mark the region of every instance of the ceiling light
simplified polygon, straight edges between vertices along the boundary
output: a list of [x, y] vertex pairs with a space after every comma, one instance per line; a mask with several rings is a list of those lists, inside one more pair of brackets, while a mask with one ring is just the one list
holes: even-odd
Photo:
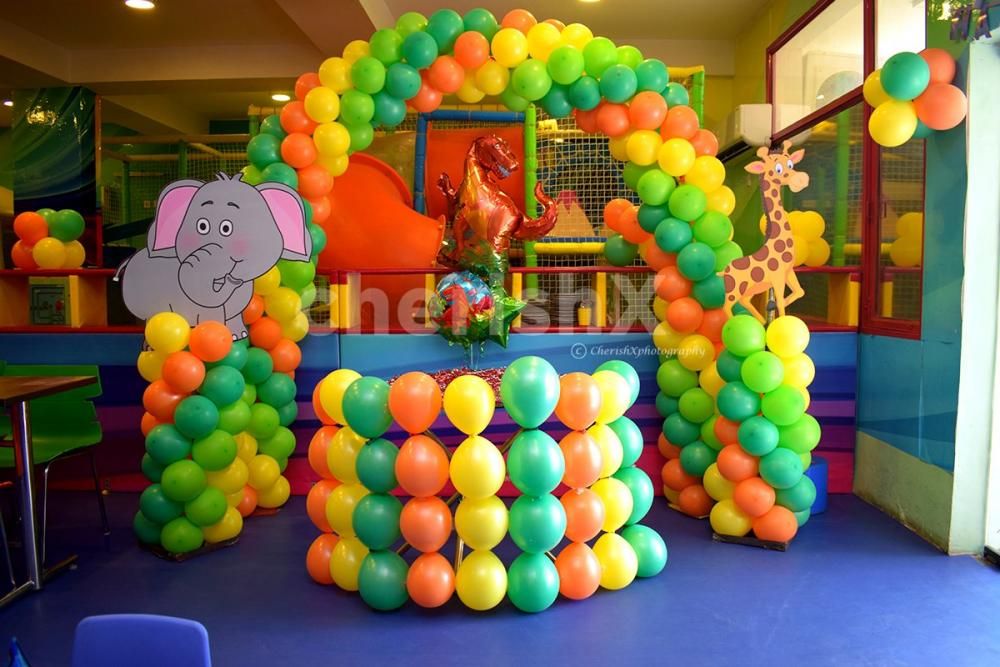
[[278, 102], [287, 102], [291, 99], [289, 95], [284, 93], [276, 93], [271, 95], [271, 100]]
[[13, 107], [13, 101], [10, 99], [4, 99], [2, 103], [4, 107]]
[[155, 4], [154, 0], [125, 0], [124, 4], [130, 8], [140, 10], [150, 10], [155, 8]]
[[593, 4], [601, 1], [599, 0], [578, 0], [582, 3], [589, 4]]

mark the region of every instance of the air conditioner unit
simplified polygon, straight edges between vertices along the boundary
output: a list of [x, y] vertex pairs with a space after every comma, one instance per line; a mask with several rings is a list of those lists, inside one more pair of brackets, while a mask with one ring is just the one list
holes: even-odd
[[[769, 145], [771, 136], [772, 116], [772, 108], [770, 104], [746, 104], [738, 106], [728, 117], [723, 135], [720, 139], [720, 159], [725, 159], [736, 155], [751, 147]], [[779, 117], [800, 117], [809, 111], [804, 108], [797, 105], [781, 105], [778, 110]], [[797, 146], [807, 140], [810, 134], [810, 130], [806, 130], [791, 139]]]

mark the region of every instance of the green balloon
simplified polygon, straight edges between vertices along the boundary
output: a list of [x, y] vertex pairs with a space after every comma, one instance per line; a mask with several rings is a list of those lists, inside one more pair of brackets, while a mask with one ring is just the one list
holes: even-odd
[[313, 210], [311, 205], [308, 200], [302, 200], [303, 207], [304, 211], [304, 215], [307, 226], [312, 224], [313, 220]]
[[715, 433], [715, 425], [719, 415], [713, 415], [701, 425], [700, 432], [701, 436], [700, 438], [705, 444], [719, 452], [724, 445], [718, 438]]
[[936, 132], [925, 124], [918, 118], [917, 127], [914, 133], [912, 138], [917, 139], [924, 139], [929, 137]]
[[[601, 101], [601, 97], [600, 88], [597, 80], [589, 76], [580, 76], [571, 83], [569, 95], [570, 101], [575, 108], [584, 111], [588, 111], [597, 107]], [[562, 84], [566, 80], [563, 78], [557, 79], [553, 78]]]
[[548, 115], [554, 118], [564, 118], [569, 116], [572, 112], [573, 108], [569, 98], [569, 87], [560, 84], [553, 83], [548, 91], [540, 101], [540, 104]]
[[164, 525], [161, 532], [161, 544], [168, 552], [177, 554], [195, 551], [202, 546], [204, 540], [201, 528], [186, 518], [180, 517]]
[[638, 398], [640, 389], [640, 382], [638, 374], [632, 365], [622, 360], [610, 360], [598, 366], [595, 372], [599, 371], [608, 370], [616, 373], [624, 378], [628, 384], [630, 391], [630, 397], [629, 406], [633, 405]]
[[397, 31], [400, 35], [404, 39], [411, 34], [422, 31], [426, 28], [428, 22], [425, 16], [417, 12], [411, 11], [403, 14], [398, 18], [395, 26]]
[[741, 370], [744, 359], [735, 355], [730, 350], [723, 350], [716, 361], [716, 368], [721, 378], [727, 382], [741, 381]]
[[141, 511], [137, 511], [133, 519], [133, 530], [139, 541], [145, 544], [156, 545], [160, 545], [161, 537], [162, 526], [150, 520], [143, 515]]
[[290, 426], [296, 419], [298, 411], [297, 403], [293, 400], [278, 408], [279, 420], [279, 424], [282, 426]]
[[384, 87], [386, 76], [386, 67], [378, 58], [371, 56], [364, 56], [355, 61], [351, 69], [351, 79], [356, 89], [369, 95], [373, 95]]
[[741, 422], [757, 414], [760, 410], [761, 400], [759, 395], [748, 388], [744, 383], [736, 381], [728, 383], [721, 388], [717, 396], [717, 402], [720, 413], [729, 420], [736, 422]]
[[[373, 119], [375, 111], [374, 102], [371, 95], [359, 89], [352, 89], [345, 92], [341, 97], [341, 108], [340, 121], [347, 125], [360, 125], [369, 123]], [[381, 67], [374, 59], [368, 59], [373, 61]]]
[[702, 477], [709, 466], [717, 460], [718, 452], [699, 440], [697, 440], [683, 447], [679, 458], [682, 469], [688, 474], [697, 477]]
[[295, 399], [296, 389], [295, 382], [287, 375], [283, 373], [272, 373], [270, 377], [262, 383], [258, 385], [258, 400], [275, 408], [280, 407]]
[[510, 86], [516, 94], [532, 102], [539, 100], [547, 94], [552, 86], [552, 80], [546, 70], [546, 66], [543, 62], [533, 59], [528, 59], [517, 66], [511, 75]]
[[[247, 350], [247, 360], [242, 370], [243, 375], [247, 386], [255, 386], [265, 381], [273, 373], [273, 360], [266, 350], [260, 348], [252, 347]], [[256, 398], [256, 390], [254, 395]]]
[[259, 440], [268, 438], [272, 436], [278, 428], [280, 421], [277, 411], [273, 406], [263, 403], [256, 403], [251, 406], [251, 418], [246, 429], [254, 438]]
[[905, 101], [912, 100], [924, 92], [930, 82], [930, 69], [926, 60], [916, 53], [910, 52], [900, 52], [890, 57], [881, 68], [880, 81], [885, 92], [892, 98]]
[[675, 82], [669, 82], [661, 94], [666, 101], [669, 107], [689, 105], [690, 100], [688, 91], [682, 84]]
[[671, 397], [678, 398], [687, 390], [698, 386], [698, 376], [695, 372], [683, 367], [677, 359], [671, 359], [661, 364], [657, 372], [657, 384], [662, 392]]
[[683, 447], [698, 440], [700, 433], [700, 428], [699, 424], [691, 422], [683, 417], [679, 411], [668, 416], [663, 422], [662, 431], [667, 440], [675, 445]]
[[522, 612], [537, 613], [550, 607], [558, 597], [560, 579], [555, 564], [543, 553], [522, 553], [511, 563], [507, 575], [507, 594], [512, 604]]
[[566, 513], [560, 501], [550, 494], [545, 494], [538, 497], [523, 495], [516, 499], [509, 510], [509, 534], [519, 549], [528, 553], [544, 553], [555, 548], [563, 538], [566, 527]]
[[54, 219], [57, 212], [54, 209], [45, 207], [47, 208], [38, 209], [36, 213], [44, 218], [47, 224], [51, 224]]
[[718, 211], [707, 211], [694, 222], [693, 231], [695, 238], [699, 241], [713, 248], [717, 248], [728, 242], [733, 232], [733, 226], [728, 217]]
[[768, 419], [756, 414], [740, 424], [738, 431], [738, 438], [740, 446], [749, 454], [760, 457], [768, 454], [777, 447], [779, 436], [778, 428]]
[[795, 515], [798, 525], [800, 528], [806, 524], [811, 516], [811, 511], [809, 509], [801, 511], [792, 513]]
[[678, 187], [671, 193], [669, 201], [669, 208], [672, 216], [687, 221], [692, 221], [697, 219], [705, 213], [707, 205], [707, 199], [705, 193], [699, 188], [693, 185], [684, 184]]
[[395, 462], [398, 455], [398, 448], [391, 442], [382, 438], [377, 438], [363, 445], [356, 459], [356, 471], [360, 481], [366, 488], [375, 493], [388, 493], [397, 487], [398, 483], [394, 470]]
[[310, 262], [306, 261], [285, 260], [283, 259], [278, 261], [277, 265], [281, 278], [282, 284], [297, 291], [312, 283], [314, 279], [316, 267]]
[[296, 171], [291, 167], [283, 162], [276, 162], [269, 165], [262, 170], [261, 175], [264, 182], [275, 182], [284, 184], [294, 189], [298, 189], [298, 177]]
[[165, 466], [159, 463], [150, 456], [151, 455], [147, 453], [143, 455], [141, 462], [141, 470], [145, 477], [152, 482], [157, 483], [160, 481]]
[[622, 530], [620, 534], [632, 547], [638, 557], [638, 567], [637, 576], [643, 578], [651, 577], [660, 573], [665, 567], [668, 557], [668, 552], [662, 537], [656, 531], [649, 527], [637, 524], [628, 526]]
[[742, 249], [736, 242], [728, 241], [718, 247], [714, 248], [716, 260], [715, 265], [716, 272], [721, 272], [734, 260], [744, 255]]
[[159, 424], [149, 431], [145, 439], [145, 449], [149, 456], [160, 466], [165, 466], [185, 458], [190, 454], [191, 446], [191, 440], [180, 432], [174, 424]]
[[688, 421], [695, 424], [701, 424], [705, 422], [714, 415], [715, 407], [715, 402], [711, 395], [699, 386], [686, 391], [679, 399], [679, 412], [682, 417]]
[[623, 416], [608, 425], [614, 431], [622, 445], [623, 452], [622, 467], [626, 467], [634, 465], [641, 455], [644, 447], [643, 437], [641, 431], [634, 421], [628, 418]]
[[227, 366], [235, 369], [241, 372], [246, 363], [248, 355], [248, 343], [246, 339], [233, 342], [227, 355], [217, 362], [210, 362], [205, 364], [206, 368], [210, 369], [219, 366]]
[[653, 485], [649, 476], [643, 471], [633, 465], [621, 468], [612, 476], [624, 483], [629, 490], [633, 500], [633, 510], [626, 521], [626, 525], [634, 525], [644, 518], [652, 506], [654, 495]]
[[277, 137], [279, 141], [284, 139], [287, 135], [280, 122], [280, 117], [276, 114], [272, 114], [262, 119], [260, 126], [260, 133], [267, 134]]
[[780, 505], [796, 513], [810, 510], [816, 499], [817, 491], [814, 482], [808, 476], [803, 474], [799, 481], [789, 488], [776, 490], [776, 504]]
[[281, 141], [278, 137], [272, 134], [263, 132], [250, 139], [247, 145], [247, 156], [251, 164], [261, 170], [263, 170], [270, 165], [281, 161], [280, 149]]
[[628, 188], [632, 190], [637, 190], [639, 181], [642, 176], [652, 170], [657, 169], [656, 165], [645, 166], [641, 166], [630, 161], [624, 165], [622, 175], [623, 179]]
[[568, 86], [577, 81], [583, 74], [585, 63], [583, 53], [578, 49], [569, 45], [564, 45], [558, 47], [551, 52], [546, 66], [547, 70], [553, 81]]
[[604, 251], [606, 260], [613, 266], [628, 266], [632, 264], [638, 255], [638, 246], [625, 240], [620, 234], [614, 234], [605, 241]]
[[705, 309], [710, 309], [721, 308], [725, 302], [725, 289], [724, 282], [721, 276], [712, 274], [700, 281], [693, 283], [691, 296], [698, 301], [701, 306]]
[[289, 428], [279, 425], [270, 437], [258, 440], [258, 451], [277, 460], [287, 459], [294, 453], [296, 446], [296, 439], [294, 434]]
[[386, 493], [370, 493], [361, 499], [355, 507], [352, 516], [352, 524], [358, 538], [371, 550], [375, 551], [389, 548], [394, 542], [400, 538], [400, 530], [399, 523], [402, 510], [402, 504], [397, 498]]
[[370, 123], [365, 122], [358, 124], [346, 124], [345, 126], [350, 136], [350, 146], [349, 150], [351, 153], [365, 150], [370, 146], [374, 138], [374, 129]]
[[440, 53], [448, 53], [452, 51], [455, 42], [464, 29], [464, 23], [460, 14], [453, 10], [447, 9], [442, 9], [435, 12], [430, 16], [425, 32], [432, 37], [436, 43]]
[[656, 394], [655, 405], [657, 412], [661, 417], [665, 418], [679, 410], [679, 402], [677, 398], [669, 396], [661, 391]]
[[657, 227], [654, 233], [654, 238], [658, 247], [665, 252], [678, 253], [690, 244], [693, 237], [691, 226], [690, 224], [672, 217], [666, 217]]
[[608, 100], [615, 103], [624, 103], [635, 95], [637, 88], [637, 77], [635, 72], [625, 65], [615, 64], [604, 71], [600, 78], [600, 90], [603, 96]]
[[755, 352], [763, 350], [765, 346], [765, 332], [764, 327], [755, 317], [748, 315], [736, 315], [728, 320], [724, 325], [722, 331], [722, 341], [725, 347], [734, 354], [741, 357], [746, 357]]
[[530, 496], [540, 496], [550, 493], [559, 485], [565, 471], [565, 464], [562, 453], [557, 443], [547, 434], [534, 428], [530, 428], [519, 433], [514, 439], [509, 451], [507, 461], [507, 470], [512, 483], [524, 494]]
[[692, 281], [701, 281], [714, 274], [715, 255], [711, 248], [705, 244], [696, 241], [689, 244], [680, 251], [677, 256], [677, 268], [683, 276]]
[[509, 86], [501, 93], [500, 98], [501, 101], [507, 109], [517, 112], [523, 111], [527, 109], [530, 103], [528, 100], [520, 96], [513, 90], [511, 85], [507, 85]]
[[48, 223], [48, 227], [49, 235], [63, 242], [69, 242], [77, 239], [84, 233], [85, 222], [83, 216], [75, 210], [69, 209], [62, 209], [57, 212]]
[[617, 52], [618, 64], [629, 68], [635, 70], [643, 60], [641, 51], [637, 48], [631, 45], [624, 45], [617, 48]]
[[250, 185], [256, 186], [263, 182], [263, 175], [261, 170], [252, 165], [246, 165], [241, 171], [242, 175], [241, 180]]
[[593, 77], [600, 78], [606, 70], [618, 64], [618, 56], [616, 46], [610, 39], [603, 37], [596, 37], [588, 42], [583, 49], [584, 64], [587, 74]]
[[760, 477], [771, 486], [777, 489], [789, 489], [796, 485], [802, 477], [804, 470], [800, 457], [790, 450], [779, 447], [760, 459], [759, 468]]
[[421, 78], [418, 70], [409, 64], [396, 62], [388, 67], [386, 78], [385, 91], [395, 98], [402, 100], [412, 99], [418, 93], [421, 86]]
[[821, 436], [821, 428], [816, 418], [809, 414], [805, 414], [792, 424], [785, 426], [779, 426], [779, 446], [790, 450], [798, 454], [804, 454], [813, 450], [819, 443]]
[[220, 409], [219, 412], [219, 421], [218, 428], [232, 435], [239, 433], [246, 429], [251, 417], [251, 413], [250, 406], [241, 400], [236, 400], [231, 404]]
[[669, 82], [669, 75], [667, 67], [661, 60], [655, 59], [646, 59], [635, 67], [638, 87], [638, 91], [651, 91], [659, 93], [665, 88]]
[[783, 385], [765, 394], [761, 402], [761, 410], [763, 415], [779, 426], [788, 426], [794, 424], [803, 416], [805, 409], [805, 398], [797, 388], [787, 385]]
[[408, 64], [419, 70], [425, 69], [431, 65], [438, 56], [438, 46], [433, 37], [427, 33], [418, 31], [410, 34], [404, 38], [402, 49], [403, 56]]
[[365, 603], [376, 610], [385, 611], [395, 610], [403, 606], [408, 599], [406, 583], [408, 568], [406, 561], [394, 551], [373, 551], [368, 554], [362, 562], [358, 577], [359, 592]]
[[185, 503], [199, 495], [204, 489], [206, 485], [206, 478], [204, 470], [193, 460], [185, 459], [171, 464], [164, 469], [160, 485], [166, 497], [176, 502]]
[[377, 125], [382, 127], [391, 128], [398, 126], [405, 119], [406, 113], [406, 105], [403, 100], [395, 97], [385, 91], [382, 91], [375, 94], [374, 98], [375, 110], [373, 122]]
[[308, 230], [312, 240], [312, 251], [314, 256], [319, 255], [326, 246], [327, 240], [327, 236], [325, 230], [319, 224], [309, 224]]
[[465, 30], [478, 32], [491, 41], [499, 29], [498, 21], [495, 17], [489, 10], [482, 8], [477, 8], [469, 11], [465, 14], [463, 21]]
[[240, 371], [229, 366], [218, 366], [207, 371], [204, 381], [198, 390], [201, 395], [209, 399], [219, 408], [229, 405], [239, 400], [245, 387], [245, 380]]
[[397, 30], [387, 28], [378, 30], [374, 33], [369, 41], [371, 56], [375, 58], [387, 67], [397, 62], [402, 58], [402, 48], [403, 38]]
[[768, 393], [781, 385], [784, 377], [784, 367], [780, 358], [768, 351], [758, 351], [747, 356], [741, 368], [741, 377], [744, 383], [751, 389], [759, 393]]
[[664, 205], [641, 204], [638, 211], [638, 221], [641, 228], [645, 231], [650, 233], [654, 233], [660, 224], [669, 217], [668, 207]]
[[164, 492], [160, 484], [153, 484], [145, 488], [140, 496], [139, 507], [142, 514], [152, 522], [162, 525], [182, 515], [184, 508], [183, 504], [169, 498]]
[[374, 377], [364, 377], [355, 381], [348, 387], [343, 396], [343, 412], [349, 426], [357, 433], [366, 438], [377, 438], [386, 432], [393, 421], [388, 406], [389, 385], [382, 379]]
[[505, 408], [515, 422], [524, 429], [536, 429], [550, 417], [558, 401], [560, 392], [560, 383], [559, 374], [549, 362], [539, 356], [524, 356], [509, 364], [502, 377], [500, 387], [500, 394]]
[[219, 412], [215, 403], [205, 396], [193, 395], [184, 399], [178, 404], [174, 416], [174, 422], [178, 431], [185, 436], [193, 440], [204, 437], [216, 429], [219, 421]]
[[192, 457], [195, 462], [204, 469], [210, 471], [217, 471], [222, 470], [229, 466], [237, 456], [237, 446], [232, 435], [225, 431], [217, 429], [205, 437], [196, 441], [192, 447]]
[[222, 520], [228, 507], [225, 495], [222, 491], [214, 487], [209, 486], [195, 498], [184, 505], [184, 513], [191, 522], [198, 526], [209, 526]]
[[241, 400], [249, 405], [247, 406], [252, 406], [256, 401], [256, 386], [247, 381]]
[[636, 191], [643, 203], [655, 205], [660, 205], [672, 200], [672, 193], [676, 191], [676, 182], [674, 178], [657, 168], [652, 168], [645, 172], [639, 179], [636, 185]]

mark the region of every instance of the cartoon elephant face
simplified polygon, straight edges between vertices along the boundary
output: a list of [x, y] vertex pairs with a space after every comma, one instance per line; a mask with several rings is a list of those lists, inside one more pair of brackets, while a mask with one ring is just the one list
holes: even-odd
[[180, 263], [178, 276], [181, 288], [192, 301], [205, 307], [217, 307], [226, 302], [237, 287], [264, 274], [281, 259], [308, 261], [311, 250], [311, 238], [307, 231], [303, 206], [297, 193], [284, 184], [265, 183], [255, 187], [243, 182], [238, 176], [232, 178], [220, 173], [217, 180], [207, 183], [191, 180], [174, 182], [160, 194], [154, 222], [149, 231], [147, 247], [151, 257], [176, 257]]

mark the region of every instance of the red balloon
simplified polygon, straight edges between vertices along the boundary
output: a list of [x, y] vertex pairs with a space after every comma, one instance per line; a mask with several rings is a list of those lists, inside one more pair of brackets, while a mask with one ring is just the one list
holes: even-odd
[[643, 242], [650, 238], [651, 234], [643, 229], [639, 223], [638, 218], [638, 207], [633, 205], [623, 210], [619, 217], [617, 230], [625, 239], [631, 243], [638, 244]]
[[287, 338], [282, 338], [269, 352], [273, 362], [273, 368], [274, 372], [279, 372], [290, 373], [297, 369], [301, 362], [302, 358], [301, 350], [295, 342]]
[[567, 545], [556, 557], [555, 564], [559, 577], [560, 582], [559, 589], [561, 594], [569, 599], [578, 600], [586, 599], [595, 593], [599, 586], [602, 572], [602, 567], [596, 555], [586, 543], [576, 542]]
[[686, 488], [699, 482], [699, 479], [686, 473], [682, 467], [679, 458], [668, 460], [661, 470], [661, 479], [666, 486], [676, 491], [681, 491]]
[[474, 31], [468, 31], [461, 34], [456, 41], [454, 47], [455, 60], [465, 69], [476, 69], [488, 60], [490, 53], [490, 43], [481, 33]]
[[185, 398], [187, 394], [176, 392], [165, 380], [161, 378], [148, 385], [143, 394], [142, 401], [144, 409], [161, 422], [172, 422], [174, 413], [178, 404]]
[[631, 101], [629, 107], [629, 115], [632, 126], [636, 129], [658, 130], [665, 120], [668, 110], [666, 101], [659, 93], [651, 91], [644, 91], [637, 94]]
[[586, 431], [570, 431], [560, 442], [559, 445], [565, 461], [565, 470], [562, 482], [572, 488], [587, 488], [599, 479], [602, 464], [600, 447]]
[[543, 23], [551, 24], [557, 28], [560, 32], [566, 28], [566, 24], [561, 21], [557, 19], [546, 19]]
[[142, 417], [140, 426], [143, 437], [147, 436], [154, 427], [160, 424], [159, 420], [157, 420], [155, 416], [147, 412], [145, 412]]
[[525, 34], [537, 23], [537, 19], [526, 9], [515, 9], [508, 12], [503, 18], [501, 22], [501, 27], [506, 28], [513, 28]]
[[701, 324], [696, 332], [705, 336], [714, 343], [721, 341], [721, 330], [728, 318], [723, 308], [705, 310]]
[[597, 118], [597, 126], [600, 131], [611, 138], [623, 136], [630, 130], [630, 120], [627, 106], [623, 104], [617, 104], [609, 103], [601, 105], [598, 109]]
[[726, 479], [732, 482], [740, 482], [758, 474], [758, 459], [744, 451], [740, 445], [736, 444], [725, 445], [719, 453], [716, 463], [720, 474]]
[[692, 288], [691, 281], [684, 277], [680, 272], [675, 265], [670, 265], [658, 271], [654, 279], [654, 288], [658, 296], [668, 302], [672, 302], [679, 299], [689, 296]]
[[967, 114], [967, 99], [963, 92], [955, 86], [947, 83], [931, 83], [924, 92], [913, 101], [919, 119], [930, 128], [936, 130], [949, 130], [960, 124]]
[[311, 165], [315, 162], [317, 155], [317, 151], [314, 143], [310, 135], [299, 132], [289, 133], [282, 141], [281, 146], [281, 155], [284, 162], [297, 169], [303, 169]]
[[312, 579], [320, 584], [329, 585], [334, 583], [331, 574], [329, 564], [332, 553], [339, 540], [338, 536], [331, 534], [320, 534], [313, 542], [307, 551], [306, 562], [307, 571]]
[[715, 156], [719, 148], [718, 140], [712, 132], [706, 129], [698, 129], [695, 133], [689, 140], [698, 156], [706, 155], [709, 156]]
[[167, 356], [163, 364], [161, 372], [162, 379], [174, 390], [179, 393], [191, 393], [200, 387], [205, 377], [206, 371], [204, 364], [195, 354], [184, 350], [175, 352]]
[[404, 539], [418, 551], [427, 552], [436, 552], [446, 543], [452, 532], [452, 516], [449, 508], [445, 502], [436, 496], [410, 498], [403, 509], [399, 518], [401, 532]]
[[311, 90], [322, 85], [317, 73], [311, 72], [301, 74], [296, 81], [294, 89], [295, 97], [299, 100], [304, 100], [307, 93]]
[[[333, 438], [339, 430], [337, 426], [329, 424], [319, 428], [313, 436], [308, 446], [307, 454], [309, 464], [313, 471], [322, 479], [333, 479], [334, 477], [328, 468], [327, 457], [327, 452], [329, 445]], [[314, 391], [314, 400], [318, 392]]]
[[732, 421], [720, 414], [716, 419], [713, 430], [716, 437], [723, 445], [738, 444], [738, 431], [740, 423]]
[[420, 606], [426, 608], [435, 608], [444, 604], [451, 598], [455, 588], [455, 573], [450, 562], [438, 552], [423, 553], [413, 562], [408, 571], [406, 581], [407, 592], [413, 601]]
[[605, 508], [602, 500], [594, 491], [584, 488], [566, 490], [561, 499], [567, 518], [565, 533], [566, 538], [574, 542], [585, 542], [595, 538], [600, 531], [605, 518]]
[[254, 512], [258, 503], [258, 495], [256, 490], [248, 485], [245, 485], [243, 491], [243, 496], [239, 503], [236, 506], [237, 511], [238, 510], [242, 517], [246, 518]]
[[328, 196], [324, 196], [317, 198], [308, 200], [313, 212], [312, 221], [316, 224], [321, 224], [329, 218], [331, 211], [331, 205]]
[[428, 113], [437, 109], [441, 105], [443, 94], [429, 83], [426, 72], [421, 72], [422, 83], [417, 95], [406, 102], [418, 112], [424, 113]]
[[696, 517], [700, 517], [707, 516], [715, 502], [708, 494], [704, 488], [700, 483], [691, 485], [680, 491], [678, 498], [678, 505], [682, 511], [691, 516]]
[[250, 341], [253, 346], [262, 348], [266, 350], [270, 350], [276, 346], [282, 337], [281, 326], [278, 321], [268, 316], [262, 317], [249, 327], [249, 335]]
[[334, 182], [334, 178], [326, 168], [316, 163], [311, 164], [298, 170], [298, 191], [305, 199], [317, 199], [327, 195], [332, 189]]
[[668, 460], [679, 458], [680, 454], [681, 448], [669, 442], [661, 432], [658, 437], [657, 446], [661, 455]]
[[440, 414], [442, 403], [442, 393], [438, 384], [433, 378], [425, 373], [415, 371], [400, 376], [390, 386], [388, 401], [389, 410], [397, 423], [410, 434], [422, 433], [430, 428]]
[[582, 431], [592, 425], [600, 409], [601, 403], [601, 395], [597, 383], [590, 374], [580, 372], [566, 373], [560, 377], [560, 393], [554, 412], [558, 419], [569, 428], [576, 431]]
[[753, 520], [752, 528], [755, 536], [759, 539], [780, 542], [790, 541], [798, 531], [798, 523], [793, 512], [783, 506], [775, 505], [765, 514]]
[[317, 529], [323, 532], [329, 533], [333, 530], [327, 519], [325, 510], [328, 499], [330, 495], [340, 484], [339, 480], [331, 479], [321, 479], [314, 485], [309, 490], [306, 501], [307, 514]]
[[264, 302], [263, 297], [257, 294], [254, 294], [243, 312], [244, 325], [248, 326], [252, 324], [260, 318], [264, 312]]
[[653, 270], [658, 272], [669, 266], [676, 266], [676, 255], [662, 250], [656, 243], [654, 239], [650, 239], [640, 245], [640, 255]]
[[15, 235], [24, 242], [24, 244], [30, 247], [49, 235], [48, 225], [44, 217], [37, 213], [28, 211], [21, 213], [15, 217], [13, 224]]
[[575, 118], [577, 127], [582, 131], [589, 134], [593, 134], [598, 131], [597, 114], [600, 107], [594, 109], [585, 111], [576, 108], [573, 113]]
[[403, 490], [414, 497], [426, 497], [438, 494], [447, 482], [449, 477], [449, 458], [440, 445], [427, 436], [415, 435], [407, 439], [399, 450], [395, 464], [396, 477]]
[[445, 94], [455, 93], [461, 88], [465, 74], [463, 67], [455, 58], [447, 55], [441, 55], [431, 65], [428, 72], [428, 82], [436, 89]]
[[611, 199], [605, 206], [603, 213], [603, 218], [606, 226], [615, 231], [620, 231], [618, 228], [618, 221], [624, 210], [633, 206], [629, 200], [622, 198]]
[[661, 134], [664, 139], [675, 138], [679, 137], [690, 140], [695, 134], [699, 128], [699, 122], [696, 112], [688, 106], [676, 106], [669, 109], [664, 123], [661, 129]]
[[667, 308], [666, 315], [666, 320], [673, 329], [680, 333], [692, 333], [701, 325], [704, 311], [698, 301], [690, 297], [683, 297], [670, 303]]
[[956, 64], [954, 58], [945, 50], [938, 48], [926, 48], [918, 53], [926, 62], [930, 69], [930, 83], [951, 83], [954, 79], [956, 71]]
[[298, 133], [311, 134], [313, 130], [317, 127], [317, 123], [311, 120], [307, 114], [301, 101], [296, 100], [288, 103], [283, 107], [279, 115], [279, 119], [282, 127], [287, 133]]
[[776, 497], [775, 490], [759, 477], [750, 477], [736, 484], [733, 493], [733, 499], [735, 503], [743, 512], [752, 517], [758, 517], [764, 515], [774, 506]]
[[14, 243], [11, 252], [12, 260], [15, 266], [22, 269], [30, 270], [37, 269], [38, 266], [34, 259], [32, 254], [33, 246], [27, 245], [24, 240], [19, 240]]

